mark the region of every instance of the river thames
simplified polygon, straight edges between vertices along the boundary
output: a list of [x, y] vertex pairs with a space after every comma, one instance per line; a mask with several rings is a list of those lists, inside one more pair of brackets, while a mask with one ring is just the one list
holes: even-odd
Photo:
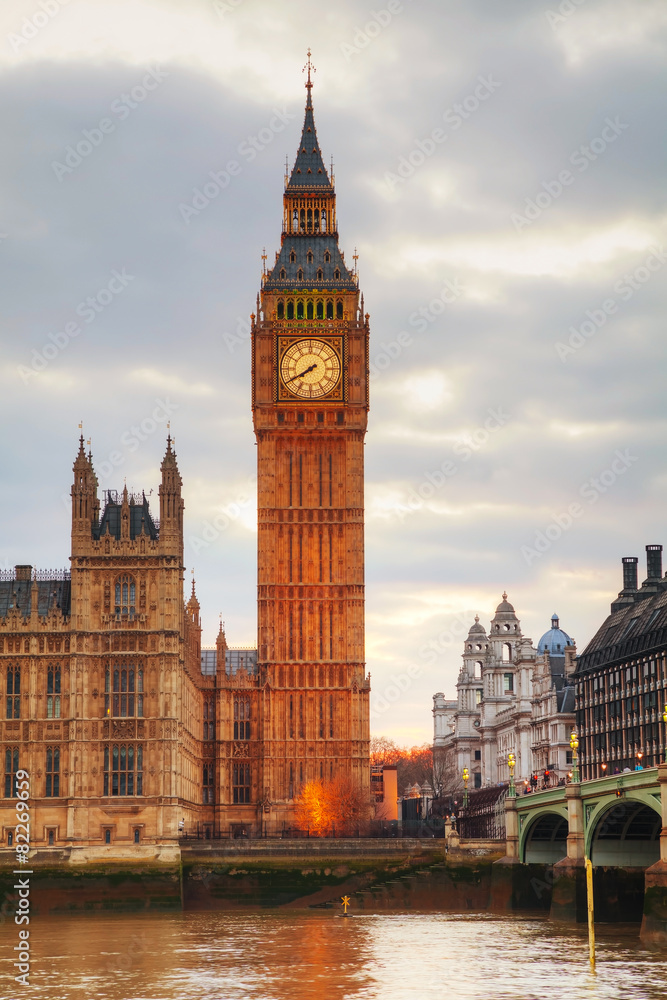
[[654, 954], [639, 946], [637, 927], [599, 926], [597, 973], [590, 973], [585, 928], [565, 929], [541, 919], [497, 918], [488, 914], [392, 913], [351, 915], [346, 919], [334, 911], [283, 911], [71, 916], [33, 918], [30, 925], [31, 969], [29, 988], [13, 982], [12, 949], [19, 930], [9, 920], [2, 926], [2, 1000], [17, 1000], [21, 997], [49, 1000], [326, 1000], [567, 1000], [661, 1000], [667, 996], [667, 954]]

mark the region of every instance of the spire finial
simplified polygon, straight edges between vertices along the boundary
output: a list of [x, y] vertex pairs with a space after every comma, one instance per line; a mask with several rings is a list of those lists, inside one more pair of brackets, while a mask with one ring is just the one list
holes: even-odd
[[307, 63], [303, 68], [303, 72], [307, 71], [307, 80], [305, 86], [308, 90], [309, 94], [309, 103], [310, 101], [310, 94], [313, 84], [311, 80], [311, 71], [316, 73], [316, 69], [313, 65], [311, 59], [311, 50], [310, 47], [307, 51]]
[[506, 591], [504, 591], [502, 595], [502, 599], [505, 601], [507, 600], [507, 596], [508, 596]]

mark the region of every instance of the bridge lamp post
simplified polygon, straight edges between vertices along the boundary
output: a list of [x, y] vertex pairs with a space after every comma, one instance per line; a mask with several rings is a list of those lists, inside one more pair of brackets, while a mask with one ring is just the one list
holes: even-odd
[[607, 767], [607, 763], [602, 763], [601, 765], [602, 777], [606, 777]]
[[580, 780], [578, 764], [578, 757], [577, 753], [579, 745], [579, 740], [575, 730], [573, 730], [569, 741], [572, 754], [572, 779], [573, 783], [579, 783]]
[[508, 755], [508, 764], [510, 776], [508, 795], [511, 797], [516, 797], [516, 790], [514, 778], [514, 771], [516, 763], [516, 759], [514, 754], [511, 751]]
[[465, 809], [468, 805], [468, 791], [469, 771], [468, 767], [464, 767], [462, 775], [464, 785], [463, 806]]

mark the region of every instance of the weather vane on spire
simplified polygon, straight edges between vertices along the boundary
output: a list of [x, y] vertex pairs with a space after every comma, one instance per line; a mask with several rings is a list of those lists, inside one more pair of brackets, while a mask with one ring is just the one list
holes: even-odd
[[310, 90], [313, 85], [311, 81], [311, 69], [313, 73], [316, 72], [316, 69], [313, 65], [311, 59], [311, 52], [310, 47], [307, 51], [307, 55], [308, 59], [307, 64], [303, 68], [303, 72], [308, 71], [307, 81], [305, 87]]

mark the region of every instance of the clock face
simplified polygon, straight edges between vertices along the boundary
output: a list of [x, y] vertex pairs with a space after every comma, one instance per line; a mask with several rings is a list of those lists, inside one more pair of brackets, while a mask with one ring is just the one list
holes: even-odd
[[341, 377], [341, 361], [339, 353], [329, 343], [316, 339], [304, 339], [291, 344], [284, 352], [280, 361], [280, 377], [282, 386], [298, 397], [305, 399], [317, 399], [329, 393], [336, 388]]

